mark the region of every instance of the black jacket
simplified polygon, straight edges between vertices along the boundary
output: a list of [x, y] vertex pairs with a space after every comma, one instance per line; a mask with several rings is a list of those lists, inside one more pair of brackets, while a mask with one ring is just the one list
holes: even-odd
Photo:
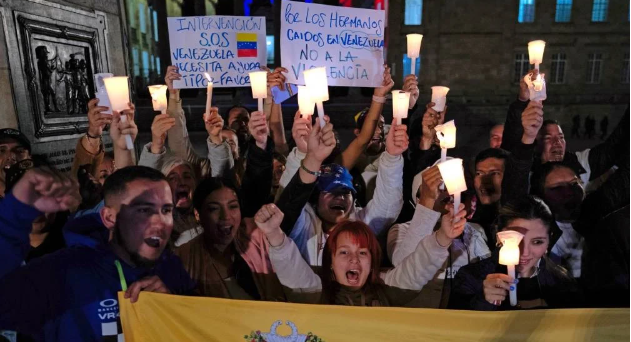
[[[567, 275], [567, 271], [543, 257], [540, 263], [538, 276], [531, 278], [520, 278], [517, 287], [517, 296], [518, 302], [539, 299], [543, 299], [549, 308], [566, 308], [579, 307], [583, 305], [583, 295], [575, 281]], [[499, 310], [509, 310], [522, 309], [518, 306], [512, 308], [507, 297], [500, 306], [496, 306], [484, 300], [483, 283], [487, 275], [495, 273], [507, 273], [506, 266], [498, 264], [499, 251], [495, 251], [491, 257], [480, 262], [467, 265], [461, 268], [456, 275], [450, 297], [448, 308], [458, 309], [488, 311]]]

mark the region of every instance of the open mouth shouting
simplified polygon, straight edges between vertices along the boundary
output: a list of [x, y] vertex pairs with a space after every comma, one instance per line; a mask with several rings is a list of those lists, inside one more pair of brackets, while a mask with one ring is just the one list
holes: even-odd
[[562, 161], [563, 159], [563, 150], [559, 148], [555, 148], [550, 151], [551, 159], [551, 161]]
[[349, 285], [354, 286], [358, 286], [360, 282], [360, 278], [361, 270], [359, 269], [351, 269], [346, 272], [346, 279]]
[[144, 239], [144, 243], [150, 247], [155, 248], [159, 248], [162, 246], [165, 241], [165, 239], [160, 236], [156, 235], [154, 235]]
[[345, 213], [347, 209], [346, 204], [347, 203], [341, 202], [332, 202], [329, 206], [329, 208], [331, 211], [341, 213], [341, 214]]
[[190, 189], [187, 188], [189, 187], [181, 187], [180, 189], [179, 187], [175, 193], [174, 203], [175, 202], [177, 207], [184, 206], [190, 204], [190, 198], [189, 193], [190, 195]]

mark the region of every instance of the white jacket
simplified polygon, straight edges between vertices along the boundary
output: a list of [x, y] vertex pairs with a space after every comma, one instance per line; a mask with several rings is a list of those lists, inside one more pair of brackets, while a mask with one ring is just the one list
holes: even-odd
[[[413, 218], [409, 222], [395, 225], [388, 231], [387, 250], [388, 256], [395, 267], [403, 262], [409, 255], [413, 253], [418, 243], [423, 239], [433, 233], [433, 229], [440, 219], [440, 213], [427, 208], [423, 205], [417, 204]], [[487, 239], [482, 227], [474, 223], [466, 222], [464, 231], [463, 239], [454, 239], [450, 246], [451, 254], [451, 266], [447, 259], [434, 276], [437, 279], [453, 278], [459, 269], [461, 267], [473, 262], [489, 257], [491, 253], [487, 245]]]
[[[378, 235], [394, 223], [403, 206], [402, 184], [403, 174], [403, 156], [393, 156], [385, 152], [381, 154], [375, 192], [373, 198], [364, 209], [355, 205], [351, 210], [349, 216], [349, 220], [358, 220], [368, 224], [373, 232]], [[312, 266], [320, 266], [322, 261], [322, 250], [327, 237], [322, 228], [322, 222], [311, 205], [307, 204], [303, 209], [292, 230], [290, 237], [296, 244], [304, 259]], [[290, 179], [299, 168], [293, 168], [294, 164], [300, 166], [299, 155], [295, 149], [289, 155], [286, 169], [282, 177], [286, 178], [287, 174], [291, 173]], [[283, 186], [283, 178], [281, 178], [281, 186]]]
[[[448, 255], [447, 248], [439, 246], [434, 233], [420, 240], [413, 252], [396, 267], [380, 274], [380, 276], [386, 285], [407, 290], [421, 290], [426, 283], [431, 280], [433, 276], [444, 262]], [[282, 285], [294, 292], [293, 299], [300, 295], [317, 294], [322, 292], [322, 283], [320, 278], [305, 261], [300, 255], [298, 248], [291, 239], [285, 238], [281, 246], [269, 248], [269, 257], [275, 272]]]

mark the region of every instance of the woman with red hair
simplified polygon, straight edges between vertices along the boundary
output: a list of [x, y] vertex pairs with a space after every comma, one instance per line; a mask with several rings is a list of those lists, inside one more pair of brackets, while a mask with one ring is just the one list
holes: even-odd
[[322, 267], [319, 273], [314, 272], [301, 255], [294, 242], [285, 236], [280, 227], [284, 214], [273, 204], [267, 204], [255, 216], [256, 224], [265, 234], [270, 246], [269, 255], [273, 267], [282, 285], [290, 289], [286, 296], [290, 302], [369, 306], [403, 306], [412, 301], [423, 287], [436, 273], [448, 256], [448, 248], [452, 240], [461, 234], [464, 228], [466, 213], [462, 204], [456, 217], [458, 220], [455, 224], [452, 205], [443, 219], [439, 230], [421, 240], [413, 253], [406, 258], [396, 267], [385, 272], [380, 271], [381, 250], [374, 234], [365, 223], [358, 221], [342, 221], [331, 229], [324, 248]]

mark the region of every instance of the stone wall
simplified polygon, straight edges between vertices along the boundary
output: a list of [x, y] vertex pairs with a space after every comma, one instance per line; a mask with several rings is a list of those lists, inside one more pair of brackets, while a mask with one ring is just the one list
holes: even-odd
[[[72, 74], [69, 67], [73, 53], [86, 65], [81, 74], [86, 95], [80, 98], [91, 97], [94, 90], [92, 75], [98, 72], [109, 72], [119, 75], [127, 75], [126, 48], [123, 38], [120, 2], [115, 0], [1, 0], [0, 5], [0, 58], [0, 127], [16, 127], [23, 131], [31, 141], [34, 153], [47, 155], [53, 164], [61, 169], [68, 169], [72, 161], [76, 141], [87, 129], [87, 108], [84, 101], [76, 106], [76, 110], [70, 111], [69, 96], [71, 79], [80, 73]], [[42, 88], [42, 69], [37, 49], [42, 46], [47, 46], [47, 58], [50, 64], [51, 74], [49, 78], [54, 90], [59, 109], [46, 109]]]

